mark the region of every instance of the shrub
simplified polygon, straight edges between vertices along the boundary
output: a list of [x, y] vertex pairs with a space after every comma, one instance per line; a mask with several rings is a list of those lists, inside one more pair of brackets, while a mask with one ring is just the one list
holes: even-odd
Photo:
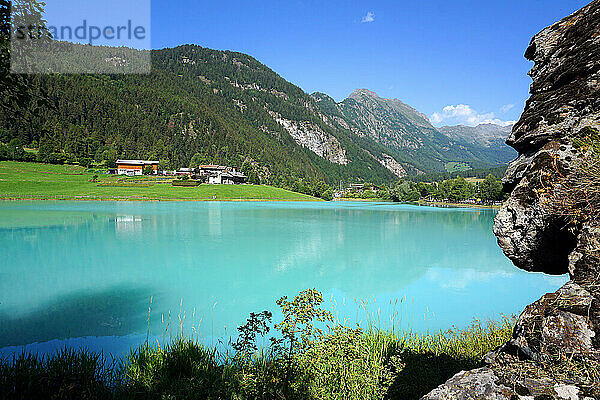
[[337, 326], [321, 340], [314, 342], [304, 353], [299, 356], [301, 366], [311, 378], [310, 395], [317, 399], [372, 399], [383, 398], [392, 380], [392, 372], [387, 363], [388, 351], [383, 341], [372, 341], [373, 337], [366, 336], [360, 328], [352, 328], [341, 326]]
[[9, 151], [8, 146], [2, 143], [0, 143], [0, 161], [3, 160], [8, 160], [9, 158]]
[[185, 187], [196, 187], [200, 185], [200, 182], [195, 180], [190, 180], [189, 178], [187, 179], [183, 179], [173, 180], [172, 182], [172, 186]]
[[113, 397], [110, 387], [115, 381], [114, 368], [100, 353], [64, 348], [51, 357], [39, 357], [25, 353], [14, 356], [11, 362], [0, 360], [0, 399], [26, 399], [49, 398], [66, 399], [83, 398], [108, 399]]
[[92, 159], [88, 157], [83, 157], [79, 159], [79, 165], [83, 166], [84, 167], [89, 168], [92, 164]]

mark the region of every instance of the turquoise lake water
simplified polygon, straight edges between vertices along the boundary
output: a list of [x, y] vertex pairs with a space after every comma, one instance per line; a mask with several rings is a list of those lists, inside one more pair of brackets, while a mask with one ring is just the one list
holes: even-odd
[[150, 337], [151, 341], [171, 336], [183, 329], [209, 343], [227, 340], [253, 311], [276, 310], [275, 300], [284, 295], [292, 296], [307, 288], [319, 289], [339, 321], [415, 330], [420, 332], [466, 326], [475, 317], [485, 319], [518, 312], [546, 292], [554, 291], [568, 279], [524, 272], [515, 268], [499, 249], [492, 231], [495, 210], [430, 208], [386, 203], [186, 202], [21, 202], [0, 202], [0, 354], [7, 355], [23, 349], [44, 353], [67, 345], [88, 347], [119, 355]]

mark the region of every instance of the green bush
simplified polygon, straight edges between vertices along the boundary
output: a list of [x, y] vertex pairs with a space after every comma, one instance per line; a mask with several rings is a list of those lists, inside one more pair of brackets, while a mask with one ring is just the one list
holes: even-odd
[[154, 170], [152, 166], [150, 165], [145, 165], [143, 168], [143, 174], [146, 175], [152, 175], [154, 172]]
[[321, 340], [315, 342], [303, 353], [299, 357], [302, 368], [311, 377], [310, 394], [314, 399], [372, 399], [383, 398], [392, 380], [392, 363], [388, 363], [388, 353], [390, 349], [386, 348], [385, 342], [376, 340], [364, 334], [362, 329], [337, 326]]
[[11, 361], [5, 360], [0, 360], [0, 399], [84, 399], [88, 398], [101, 399], [110, 399], [114, 394], [110, 387], [115, 383], [115, 368], [101, 354], [84, 350], [77, 350], [66, 348], [49, 357], [40, 357], [25, 353], [21, 353], [13, 357]]

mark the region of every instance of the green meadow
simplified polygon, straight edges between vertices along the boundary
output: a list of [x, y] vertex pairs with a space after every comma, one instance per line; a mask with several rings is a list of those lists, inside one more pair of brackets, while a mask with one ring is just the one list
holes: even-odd
[[38, 199], [61, 200], [136, 200], [141, 201], [150, 200], [266, 200], [305, 201], [318, 201], [315, 197], [275, 187], [260, 185], [212, 185], [204, 184], [197, 187], [175, 187], [171, 185], [172, 177], [127, 177], [112, 175], [73, 165], [54, 165], [23, 162], [1, 161], [0, 166], [0, 199]]
[[461, 162], [449, 162], [445, 164], [446, 173], [447, 172], [451, 173], [455, 172], [459, 172], [471, 170], [471, 166], [469, 164]]

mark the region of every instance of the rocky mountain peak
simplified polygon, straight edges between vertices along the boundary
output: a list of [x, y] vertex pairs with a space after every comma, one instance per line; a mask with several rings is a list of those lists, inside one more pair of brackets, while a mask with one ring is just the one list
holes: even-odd
[[378, 99], [379, 97], [377, 93], [368, 89], [364, 88], [360, 89], [357, 89], [352, 92], [348, 97], [348, 98], [358, 100], [360, 100], [366, 97], [369, 98]]
[[453, 126], [443, 126], [438, 129], [452, 140], [462, 140], [468, 143], [478, 143], [486, 147], [503, 142], [506, 140], [511, 132], [512, 125], [508, 126], [499, 125], [487, 123], [488, 124], [480, 124], [476, 126], [459, 125]]
[[[360, 102], [371, 101], [399, 105], [418, 113], [418, 111], [408, 105], [397, 98], [385, 98], [380, 96], [375, 92], [365, 88], [355, 90], [347, 97]], [[423, 114], [420, 114], [425, 118], [427, 117]]]
[[332, 97], [325, 93], [319, 92], [315, 92], [311, 94], [311, 96], [314, 100], [318, 102], [321, 101], [335, 102], [335, 101]]

